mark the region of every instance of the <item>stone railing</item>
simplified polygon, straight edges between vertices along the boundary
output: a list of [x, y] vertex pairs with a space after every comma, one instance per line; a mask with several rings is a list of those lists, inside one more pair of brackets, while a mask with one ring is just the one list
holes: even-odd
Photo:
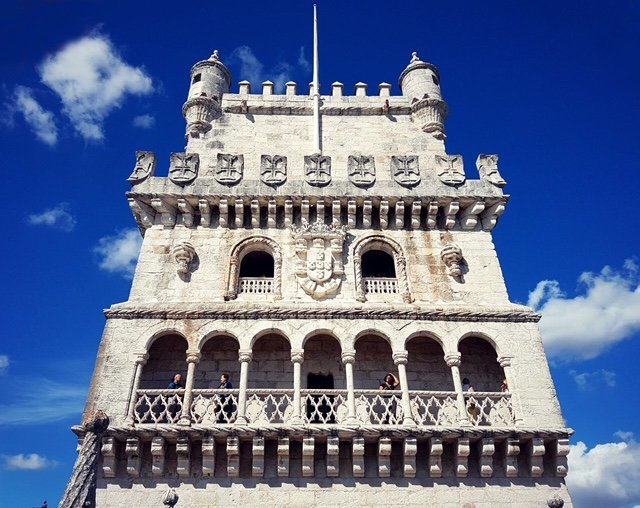
[[304, 421], [310, 423], [320, 423], [324, 424], [341, 423], [348, 417], [347, 398], [347, 390], [301, 390], [302, 402], [302, 411]]
[[147, 390], [138, 390], [134, 411], [134, 423], [176, 423], [181, 415], [185, 390], [184, 389], [176, 390], [165, 389], [155, 390], [145, 389]]
[[401, 392], [398, 390], [394, 391], [376, 390], [355, 390], [356, 419], [361, 423], [366, 424], [389, 424], [394, 425], [402, 423], [403, 414], [401, 400]]
[[273, 290], [273, 278], [264, 278], [240, 277], [238, 284], [238, 294], [271, 294]]
[[510, 393], [494, 392], [474, 392], [472, 393], [465, 393], [465, 400], [468, 417], [472, 425], [477, 426], [509, 426], [514, 424], [515, 420]]
[[456, 392], [413, 391], [409, 391], [411, 411], [413, 418], [417, 425], [449, 426], [454, 425], [458, 422], [460, 418], [456, 402]]
[[398, 294], [398, 286], [397, 279], [393, 278], [376, 278], [369, 277], [363, 278], [364, 288], [366, 294]]
[[285, 389], [247, 389], [246, 416], [248, 423], [264, 424], [284, 423], [290, 419], [293, 414], [293, 390]]
[[239, 390], [217, 389], [194, 389], [190, 413], [192, 423], [200, 424], [215, 423], [235, 423], [237, 415]]

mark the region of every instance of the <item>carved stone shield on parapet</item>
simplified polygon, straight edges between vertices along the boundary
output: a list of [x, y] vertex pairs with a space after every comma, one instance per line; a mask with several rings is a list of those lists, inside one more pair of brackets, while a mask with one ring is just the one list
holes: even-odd
[[375, 181], [376, 177], [375, 170], [375, 160], [373, 156], [361, 155], [352, 155], [348, 157], [348, 172], [350, 181], [356, 186], [365, 187], [372, 185]]
[[435, 158], [438, 176], [442, 182], [448, 185], [459, 185], [465, 182], [465, 173], [462, 155], [444, 155], [446, 156], [436, 155]]
[[154, 174], [156, 166], [156, 157], [154, 152], [146, 151], [136, 151], [136, 161], [134, 169], [132, 173], [128, 178], [127, 181], [133, 184], [138, 184]]
[[336, 293], [339, 289], [344, 271], [342, 260], [342, 254], [344, 241], [348, 227], [336, 224], [326, 225], [321, 221], [311, 224], [304, 222], [300, 227], [292, 225], [291, 230], [294, 239], [297, 258], [295, 268], [296, 278], [301, 288], [316, 300], [322, 299]]
[[391, 171], [392, 175], [397, 182], [404, 186], [413, 186], [418, 184], [421, 179], [419, 168], [419, 160], [417, 155], [411, 155], [407, 156], [391, 156]]
[[266, 184], [272, 186], [277, 186], [283, 184], [287, 178], [287, 157], [279, 155], [261, 155], [261, 180]]
[[241, 180], [243, 176], [244, 160], [243, 155], [227, 154], [218, 154], [217, 159], [217, 165], [215, 169], [215, 179], [220, 183], [227, 185], [232, 185], [237, 184]]
[[499, 155], [486, 155], [482, 154], [477, 157], [476, 165], [480, 175], [481, 179], [485, 180], [498, 187], [503, 187], [507, 184], [499, 172], [498, 165]]
[[184, 185], [192, 182], [198, 176], [199, 162], [199, 155], [196, 153], [170, 153], [170, 160], [169, 179], [175, 183], [180, 185]]
[[315, 154], [310, 156], [304, 156], [305, 176], [307, 183], [314, 186], [325, 186], [331, 182], [331, 157], [318, 154]]

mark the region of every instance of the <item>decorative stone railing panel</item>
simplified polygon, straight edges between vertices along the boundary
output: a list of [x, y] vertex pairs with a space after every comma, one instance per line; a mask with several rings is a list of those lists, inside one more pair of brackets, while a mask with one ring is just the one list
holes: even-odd
[[401, 403], [401, 391], [369, 390], [355, 390], [356, 412], [356, 419], [364, 424], [387, 424], [396, 425], [402, 423], [403, 415]]
[[190, 410], [191, 419], [192, 423], [199, 424], [213, 424], [217, 423], [227, 424], [234, 423], [237, 417], [238, 405], [238, 398], [239, 390], [219, 389], [194, 389], [192, 402]]
[[273, 291], [273, 286], [274, 278], [257, 278], [243, 277], [239, 278], [238, 289], [238, 294], [271, 294]]
[[409, 391], [412, 415], [415, 422], [419, 425], [448, 426], [455, 425], [459, 419], [459, 413], [456, 404], [456, 392], [410, 391]]
[[471, 423], [476, 426], [494, 426], [501, 427], [514, 425], [515, 421], [510, 393], [477, 392], [465, 393], [465, 400], [468, 417]]
[[398, 284], [397, 279], [393, 278], [374, 278], [369, 277], [363, 278], [365, 293], [368, 294], [398, 294]]
[[153, 424], [164, 423], [178, 423], [182, 410], [185, 389], [175, 390], [146, 390], [138, 390], [134, 411], [134, 419], [135, 423]]
[[249, 423], [256, 424], [263, 424], [284, 423], [288, 421], [293, 414], [293, 390], [263, 389], [247, 389], [246, 416]]
[[303, 418], [305, 422], [310, 423], [332, 424], [344, 422], [348, 416], [347, 399], [347, 390], [302, 390], [302, 405]]

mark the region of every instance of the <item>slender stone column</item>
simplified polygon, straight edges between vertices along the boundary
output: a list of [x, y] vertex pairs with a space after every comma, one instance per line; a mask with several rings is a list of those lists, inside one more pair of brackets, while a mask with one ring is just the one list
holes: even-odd
[[459, 423], [464, 426], [470, 426], [471, 424], [468, 418], [461, 380], [459, 368], [461, 361], [461, 353], [445, 354], [445, 361], [451, 369], [452, 376], [456, 393], [456, 398], [459, 415]]
[[416, 425], [412, 415], [410, 402], [409, 391], [406, 372], [406, 365], [408, 361], [408, 351], [401, 351], [403, 352], [394, 353], [393, 356], [394, 363], [397, 367], [401, 391], [401, 396], [403, 412], [403, 425]]
[[515, 424], [520, 425], [524, 422], [523, 414], [523, 410], [519, 391], [517, 389], [511, 366], [512, 357], [508, 356], [501, 356], [497, 359], [504, 372], [505, 378], [507, 381], [509, 392], [510, 392], [515, 416]]
[[345, 367], [345, 371], [347, 395], [347, 408], [348, 412], [347, 419], [347, 423], [354, 423], [356, 420], [355, 399], [354, 386], [353, 365], [355, 362], [356, 351], [347, 351], [342, 353], [342, 361]]
[[301, 366], [304, 359], [304, 350], [291, 350], [291, 359], [294, 369], [294, 382], [293, 407], [292, 422], [297, 424], [302, 423], [301, 408]]
[[248, 370], [249, 364], [252, 360], [252, 350], [239, 350], [240, 372], [239, 390], [238, 403], [238, 410], [236, 422], [238, 424], [244, 424], [248, 423], [246, 416], [247, 385], [248, 383]]
[[127, 424], [133, 425], [135, 420], [135, 407], [137, 392], [139, 388], [143, 368], [149, 357], [149, 355], [145, 353], [135, 354], [135, 371], [129, 401], [127, 412]]
[[182, 412], [178, 424], [183, 425], [190, 425], [191, 421], [190, 415], [190, 411], [192, 400], [192, 393], [196, 366], [202, 356], [199, 352], [187, 350], [187, 373], [185, 385], [185, 391], [182, 408]]

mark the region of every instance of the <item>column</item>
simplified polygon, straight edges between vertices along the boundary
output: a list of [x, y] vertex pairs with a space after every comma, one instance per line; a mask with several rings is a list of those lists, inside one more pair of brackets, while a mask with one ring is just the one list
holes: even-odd
[[292, 423], [297, 424], [302, 423], [301, 408], [301, 366], [304, 359], [304, 350], [291, 350], [291, 360], [293, 364], [294, 372], [294, 383], [293, 406]]
[[135, 371], [131, 391], [127, 413], [127, 422], [129, 425], [133, 425], [135, 420], [135, 408], [136, 400], [143, 368], [149, 357], [149, 355], [145, 353], [139, 353], [134, 356], [135, 364]]
[[394, 364], [398, 367], [398, 375], [400, 384], [403, 415], [403, 425], [416, 425], [412, 415], [409, 394], [409, 390], [406, 372], [406, 366], [408, 359], [408, 354], [406, 350], [401, 352], [395, 353], [393, 355]]
[[252, 350], [239, 350], [240, 372], [239, 390], [238, 401], [238, 408], [236, 424], [247, 424], [246, 411], [247, 390], [248, 378], [248, 372], [249, 364], [252, 360]]
[[512, 407], [514, 414], [515, 423], [519, 425], [523, 423], [524, 420], [523, 415], [523, 411], [521, 403], [520, 395], [517, 389], [511, 366], [512, 357], [503, 355], [498, 358], [498, 362], [503, 369], [504, 373], [509, 389], [509, 393], [511, 393]]
[[345, 367], [345, 371], [347, 395], [347, 406], [348, 414], [346, 423], [355, 423], [356, 419], [355, 400], [354, 386], [353, 365], [355, 362], [356, 351], [344, 351], [341, 356], [342, 361]]
[[445, 361], [451, 369], [452, 376], [454, 384], [459, 415], [459, 421], [462, 426], [470, 426], [471, 424], [468, 418], [464, 396], [462, 389], [459, 367], [461, 362], [461, 354], [459, 353], [445, 354]]
[[192, 393], [196, 366], [202, 355], [196, 351], [191, 351], [187, 350], [187, 373], [185, 385], [185, 391], [182, 408], [182, 412], [178, 424], [183, 425], [190, 425], [191, 421], [190, 415], [190, 411], [192, 400]]

